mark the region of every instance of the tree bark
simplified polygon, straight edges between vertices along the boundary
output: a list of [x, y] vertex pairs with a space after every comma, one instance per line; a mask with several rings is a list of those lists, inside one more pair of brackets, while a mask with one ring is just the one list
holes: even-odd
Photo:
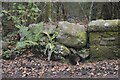
[[53, 21], [52, 20], [52, 2], [48, 2], [47, 1], [46, 5], [45, 9], [46, 7], [45, 12], [45, 22]]

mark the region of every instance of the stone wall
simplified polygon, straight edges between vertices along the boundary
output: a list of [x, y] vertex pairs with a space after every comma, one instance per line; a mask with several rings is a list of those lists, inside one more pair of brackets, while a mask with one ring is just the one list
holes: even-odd
[[119, 26], [120, 20], [116, 20], [118, 19], [114, 20], [99, 20], [93, 21], [88, 24], [89, 39], [90, 43], [89, 41], [90, 45], [90, 53], [92, 56], [92, 57], [99, 59], [105, 59], [103, 58], [107, 59], [106, 58], [110, 59], [116, 57], [120, 57], [120, 51], [119, 46], [120, 40], [119, 36], [120, 37], [119, 33], [120, 29], [119, 31], [120, 25]]

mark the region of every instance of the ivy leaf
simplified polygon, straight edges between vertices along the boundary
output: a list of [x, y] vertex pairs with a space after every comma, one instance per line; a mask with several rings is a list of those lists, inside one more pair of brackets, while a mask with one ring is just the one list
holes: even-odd
[[15, 27], [19, 29], [19, 33], [21, 37], [21, 38], [25, 38], [26, 36], [27, 39], [31, 38], [31, 34], [32, 35], [30, 31], [28, 31], [28, 27], [23, 26], [19, 25], [15, 25], [17, 26]]
[[27, 43], [23, 41], [22, 42], [18, 42], [16, 45], [16, 49], [21, 49], [26, 48]]
[[41, 33], [42, 33], [43, 29], [43, 22], [40, 22], [42, 23], [38, 23], [33, 29], [34, 29], [34, 34]]
[[27, 31], [26, 35], [26, 39], [31, 41], [35, 40], [33, 38], [34, 36], [31, 31]]
[[31, 41], [25, 40], [27, 41], [22, 41], [17, 43], [16, 45], [16, 49], [21, 49], [32, 46], [33, 45], [38, 45], [38, 43]]
[[29, 41], [26, 40], [25, 43], [29, 43], [27, 45], [31, 46], [32, 45], [38, 45], [38, 43], [37, 42]]
[[35, 32], [33, 32], [35, 36], [34, 41], [39, 41], [39, 40], [42, 36], [43, 26], [43, 22], [42, 22], [38, 24], [33, 28], [34, 30], [33, 31]]

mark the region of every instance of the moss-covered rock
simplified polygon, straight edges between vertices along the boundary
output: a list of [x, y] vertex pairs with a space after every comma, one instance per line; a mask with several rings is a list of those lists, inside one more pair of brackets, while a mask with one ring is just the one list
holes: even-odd
[[97, 32], [95, 33], [90, 33], [90, 46], [93, 45], [99, 44], [101, 39], [101, 33]]
[[70, 50], [68, 50], [70, 49], [65, 46], [61, 44], [57, 44], [56, 47], [56, 49], [57, 53], [61, 55], [62, 56], [69, 56], [67, 55], [71, 54]]
[[[56, 31], [58, 32], [57, 41], [58, 42], [63, 44], [68, 47], [80, 48], [81, 47], [85, 46], [86, 42], [86, 34], [85, 27], [84, 26], [79, 24], [71, 23], [64, 21], [63, 22], [59, 22], [58, 25], [58, 26], [51, 23], [44, 24], [43, 31], [47, 32], [49, 34], [54, 34], [55, 30]], [[31, 28], [33, 28], [37, 25], [35, 24], [30, 24], [29, 27], [30, 30], [34, 30]]]
[[118, 50], [118, 47], [116, 46], [104, 46], [96, 45], [92, 45], [90, 49], [91, 59], [98, 60], [108, 59], [112, 59], [115, 58], [120, 57]]
[[96, 32], [94, 33], [90, 33], [90, 43], [91, 45], [95, 45], [98, 44], [96, 45], [107, 46], [114, 46], [118, 45], [118, 33], [116, 32], [106, 32], [98, 33], [100, 32]]
[[60, 29], [60, 31], [57, 37], [57, 41], [69, 47], [78, 48], [85, 46], [86, 42], [86, 34], [85, 27], [82, 25], [77, 24], [73, 23], [68, 23], [70, 22], [62, 21], [64, 22], [59, 22], [58, 25]]
[[95, 59], [99, 60], [106, 59], [112, 59], [118, 57], [120, 57], [119, 53], [118, 42], [119, 44], [119, 39], [118, 35], [119, 36], [118, 32], [117, 32], [120, 26], [118, 23], [120, 23], [120, 20], [116, 20], [118, 19], [114, 20], [99, 20], [93, 21], [88, 24], [89, 28], [88, 29], [90, 32], [90, 49], [91, 59], [92, 59], [96, 60]]
[[120, 20], [118, 19], [114, 19], [116, 20], [100, 20], [92, 21], [87, 25], [89, 26], [88, 29], [90, 31], [118, 31], [118, 26], [119, 28], [118, 24], [119, 25], [118, 23], [120, 23]]

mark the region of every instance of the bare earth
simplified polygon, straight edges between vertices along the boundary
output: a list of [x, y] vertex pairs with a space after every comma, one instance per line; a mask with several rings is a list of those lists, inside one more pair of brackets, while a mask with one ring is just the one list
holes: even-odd
[[73, 65], [67, 64], [63, 63], [65, 64], [55, 61], [51, 61], [49, 62], [45, 60], [38, 57], [32, 57], [34, 56], [28, 57], [27, 57], [24, 55], [20, 57], [15, 59], [16, 60], [3, 60], [2, 70], [3, 70], [2, 76], [5, 78], [7, 77], [8, 79], [9, 77], [16, 78], [26, 77], [33, 78], [91, 78], [95, 77], [100, 78], [117, 78], [118, 76], [118, 63], [120, 60], [116, 59], [118, 60], [107, 60], [95, 62], [80, 63], [79, 65]]

